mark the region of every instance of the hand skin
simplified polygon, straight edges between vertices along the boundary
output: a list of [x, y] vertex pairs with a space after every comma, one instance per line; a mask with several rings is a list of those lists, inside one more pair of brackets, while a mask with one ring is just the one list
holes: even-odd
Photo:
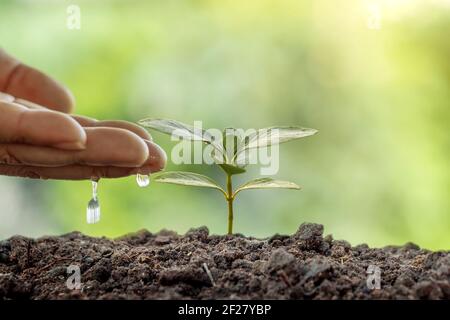
[[97, 178], [118, 178], [140, 173], [146, 175], [164, 168], [166, 160], [166, 154], [157, 144], [153, 143], [150, 135], [142, 128], [132, 123], [118, 120], [106, 121], [98, 121], [91, 118], [68, 114], [73, 110], [74, 100], [70, 92], [59, 83], [37, 70], [23, 64], [0, 49], [0, 175], [4, 175], [42, 179], [60, 179], [79, 180]]

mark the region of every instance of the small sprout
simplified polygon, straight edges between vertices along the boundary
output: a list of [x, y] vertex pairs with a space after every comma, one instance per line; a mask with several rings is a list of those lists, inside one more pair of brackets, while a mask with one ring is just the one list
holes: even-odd
[[144, 127], [164, 133], [183, 140], [196, 141], [201, 141], [212, 147], [211, 155], [214, 161], [226, 174], [226, 188], [222, 188], [217, 182], [207, 176], [195, 173], [174, 171], [160, 173], [154, 176], [154, 181], [164, 183], [210, 188], [218, 190], [223, 194], [228, 205], [228, 234], [233, 234], [233, 203], [238, 193], [245, 190], [256, 189], [282, 188], [287, 189], [301, 189], [298, 185], [292, 182], [273, 179], [268, 177], [251, 180], [233, 190], [232, 176], [246, 172], [246, 166], [250, 163], [251, 151], [257, 149], [267, 147], [316, 134], [318, 130], [299, 127], [274, 127], [257, 130], [243, 136], [229, 133], [235, 129], [229, 128], [224, 130], [222, 141], [217, 141], [218, 139], [207, 131], [174, 120], [158, 119], [144, 119], [138, 122]]

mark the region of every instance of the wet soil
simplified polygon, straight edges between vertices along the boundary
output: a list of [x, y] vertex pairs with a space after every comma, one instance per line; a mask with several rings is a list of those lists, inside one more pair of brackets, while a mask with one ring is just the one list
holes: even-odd
[[[366, 245], [351, 246], [346, 241], [334, 240], [330, 235], [323, 238], [323, 226], [316, 224], [302, 224], [296, 233], [290, 236], [278, 235], [265, 239], [255, 239], [241, 235], [225, 236], [210, 235], [206, 227], [191, 230], [183, 236], [166, 230], [153, 234], [145, 230], [116, 239], [94, 238], [75, 232], [61, 236], [33, 239], [17, 236], [0, 242], [0, 299], [450, 299], [450, 252], [430, 252], [410, 243], [400, 247], [370, 248]], [[66, 283], [75, 284], [76, 278], [66, 269], [71, 265], [79, 266], [81, 289], [69, 289]], [[376, 289], [379, 270], [380, 289]]]

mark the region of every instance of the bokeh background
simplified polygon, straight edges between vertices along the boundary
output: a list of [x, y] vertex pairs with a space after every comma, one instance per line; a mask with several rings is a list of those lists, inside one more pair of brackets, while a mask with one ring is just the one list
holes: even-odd
[[[274, 125], [299, 125], [320, 129], [319, 135], [281, 146], [281, 169], [277, 177], [294, 181], [303, 186], [303, 191], [247, 191], [236, 200], [235, 231], [258, 237], [279, 233], [292, 233], [305, 221], [321, 223], [336, 238], [377, 246], [413, 242], [430, 249], [450, 249], [450, 141], [449, 137], [450, 99], [450, 0], [336, 1], [332, 0], [164, 1], [140, 1], [40, 0], [18, 1], [1, 0], [0, 5], [0, 46], [27, 63], [45, 71], [68, 85], [77, 98], [77, 113], [103, 119], [122, 119], [136, 121], [147, 116], [173, 118], [189, 123], [201, 119], [205, 126], [217, 128], [230, 127], [257, 128]], [[90, 181], [41, 181], [0, 177], [0, 239], [19, 234], [34, 236], [63, 233], [78, 230], [91, 235], [117, 236], [144, 228], [155, 231], [165, 228], [182, 232], [205, 224], [214, 233], [226, 233], [226, 207], [221, 195], [213, 190], [154, 184], [145, 189], [138, 188], [134, 177], [100, 181], [99, 190], [103, 217], [98, 225], [86, 225], [85, 211], [90, 195]], [[81, 30], [67, 29], [67, 6], [77, 4], [81, 10]], [[170, 163], [168, 169], [198, 171], [221, 180], [221, 172], [215, 167], [176, 166]], [[173, 144], [167, 136], [154, 134], [154, 139], [169, 151]], [[245, 177], [252, 178], [259, 174], [256, 167]]]

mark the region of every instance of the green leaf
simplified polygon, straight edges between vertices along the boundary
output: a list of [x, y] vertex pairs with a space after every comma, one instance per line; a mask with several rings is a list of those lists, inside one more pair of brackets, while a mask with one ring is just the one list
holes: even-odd
[[261, 148], [282, 143], [293, 140], [313, 135], [319, 132], [315, 129], [296, 127], [271, 127], [269, 128], [259, 129], [255, 133], [251, 135], [246, 139], [246, 143], [238, 150], [233, 160], [236, 163], [244, 163], [245, 157], [242, 153], [247, 150], [257, 148]]
[[226, 194], [225, 192], [215, 181], [208, 177], [200, 174], [188, 172], [174, 171], [167, 172], [163, 172], [155, 175], [153, 179], [156, 182], [173, 184], [189, 186], [203, 187], [215, 189], [219, 190], [223, 193]]
[[244, 190], [253, 189], [264, 189], [275, 188], [294, 189], [298, 189], [296, 190], [302, 189], [298, 185], [292, 182], [280, 180], [275, 180], [271, 178], [260, 178], [248, 182], [244, 184], [237, 188], [234, 194], [236, 195], [239, 192]]
[[156, 119], [148, 118], [139, 121], [138, 123], [142, 126], [167, 134], [171, 135], [175, 135], [180, 138], [198, 141], [204, 141], [203, 130], [194, 128], [193, 126], [174, 120], [166, 119]]
[[171, 135], [181, 139], [189, 140], [194, 141], [202, 141], [206, 143], [210, 144], [220, 153], [214, 156], [217, 162], [223, 162], [226, 156], [223, 148], [220, 142], [216, 142], [215, 137], [206, 131], [184, 123], [175, 120], [165, 119], [156, 119], [149, 118], [141, 120], [138, 122], [141, 126], [155, 130], [159, 132]]
[[240, 167], [229, 164], [219, 164], [219, 165], [227, 174], [232, 175], [245, 173], [246, 171], [245, 169]]
[[231, 128], [225, 128], [222, 133], [223, 139], [223, 144], [222, 142], [223, 147], [226, 151], [230, 159], [236, 154], [241, 143], [241, 138], [234, 133], [236, 132], [233, 132], [237, 129]]

